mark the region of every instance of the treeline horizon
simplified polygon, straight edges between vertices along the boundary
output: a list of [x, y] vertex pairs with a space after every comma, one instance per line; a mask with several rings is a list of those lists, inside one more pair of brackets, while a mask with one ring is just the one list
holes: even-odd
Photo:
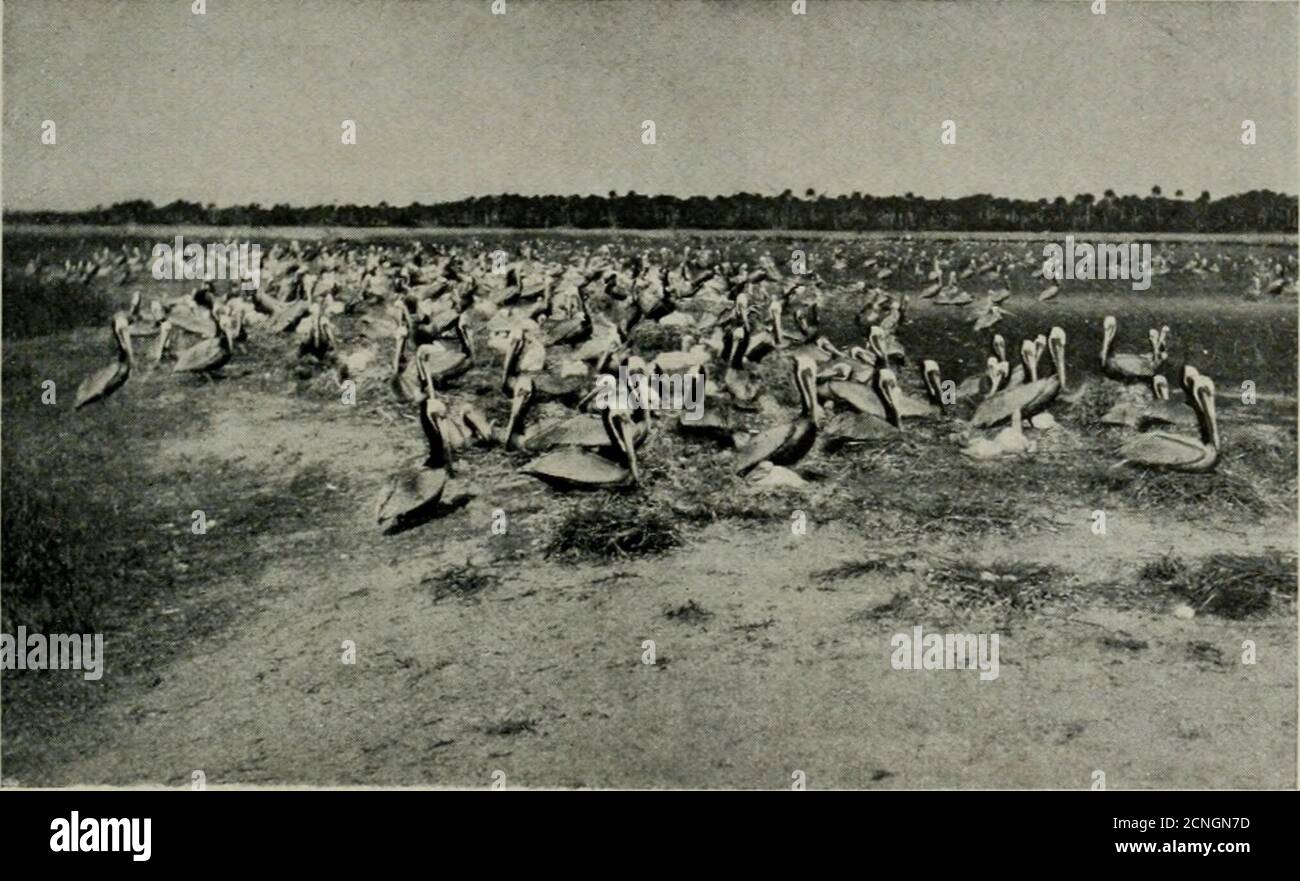
[[952, 199], [914, 196], [872, 196], [856, 192], [831, 196], [807, 189], [801, 197], [789, 189], [774, 197], [744, 192], [729, 196], [646, 196], [632, 191], [605, 195], [533, 196], [505, 194], [429, 204], [412, 203], [407, 206], [335, 204], [300, 207], [280, 203], [269, 207], [256, 203], [226, 207], [179, 200], [160, 206], [146, 200], [133, 200], [81, 211], [5, 211], [4, 221], [35, 224], [404, 227], [438, 227], [618, 229], [785, 230], [875, 232], [1037, 232], [1063, 230], [1110, 232], [1183, 232], [1262, 233], [1295, 232], [1300, 214], [1296, 196], [1259, 189], [1214, 200], [1208, 191], [1187, 199], [1180, 189], [1170, 198], [1157, 186], [1146, 196], [1082, 193], [1070, 198], [1010, 199], [981, 194]]

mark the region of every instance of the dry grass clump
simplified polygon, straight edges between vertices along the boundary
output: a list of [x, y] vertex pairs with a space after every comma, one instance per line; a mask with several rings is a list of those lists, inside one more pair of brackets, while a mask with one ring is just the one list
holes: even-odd
[[1293, 602], [1296, 594], [1296, 556], [1280, 553], [1254, 555], [1234, 554], [1216, 554], [1208, 557], [1197, 566], [1172, 555], [1166, 554], [1146, 564], [1139, 572], [1139, 580], [1145, 584], [1161, 586], [1199, 612], [1207, 612], [1234, 620], [1239, 620], [1263, 614], [1271, 608], [1274, 601]]
[[1087, 481], [1096, 489], [1123, 495], [1125, 502], [1140, 508], [1199, 510], [1241, 516], [1261, 516], [1276, 504], [1265, 497], [1259, 482], [1243, 472], [1221, 466], [1214, 471], [1204, 474], [1185, 474], [1174, 472], [1147, 471], [1130, 468], [1114, 468], [1093, 472]]
[[977, 563], [947, 560], [933, 567], [927, 575], [928, 582], [950, 593], [956, 606], [970, 608], [989, 607], [1012, 611], [1027, 611], [1040, 606], [1047, 601], [1067, 598], [1068, 594], [1054, 585], [1061, 579], [1061, 572], [1054, 566], [1005, 560], [985, 565]]
[[634, 495], [608, 497], [602, 495], [584, 499], [569, 510], [555, 526], [546, 548], [547, 555], [562, 555], [598, 559], [615, 559], [664, 553], [681, 545], [681, 537], [677, 518], [671, 516], [659, 505], [647, 504], [644, 498]]

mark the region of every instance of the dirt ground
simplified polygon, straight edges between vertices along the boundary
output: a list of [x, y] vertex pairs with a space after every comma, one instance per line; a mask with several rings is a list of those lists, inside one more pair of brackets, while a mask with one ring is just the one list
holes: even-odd
[[[1293, 549], [1297, 525], [1288, 517], [1241, 525], [1111, 512], [1107, 536], [1095, 536], [1088, 507], [1060, 510], [1010, 533], [892, 535], [880, 522], [815, 524], [796, 536], [788, 519], [710, 524], [670, 555], [607, 563], [546, 559], [539, 552], [550, 491], [492, 464], [475, 469], [476, 497], [465, 510], [397, 537], [379, 536], [369, 503], [393, 468], [418, 451], [419, 433], [369, 414], [323, 415], [308, 402], [241, 388], [233, 381], [186, 388], [161, 375], [143, 380], [92, 418], [106, 420], [199, 402], [190, 424], [117, 450], [150, 476], [131, 485], [160, 513], [154, 528], [172, 532], [178, 586], [107, 636], [108, 673], [101, 684], [67, 682], [72, 691], [99, 689], [94, 699], [44, 706], [41, 719], [6, 718], [4, 774], [10, 784], [141, 783], [187, 786], [196, 769], [213, 785], [273, 783], [490, 786], [500, 770], [510, 787], [784, 787], [802, 770], [810, 787], [1089, 787], [1100, 769], [1109, 788], [1288, 787], [1295, 785], [1296, 633], [1293, 615], [1276, 611], [1262, 620], [1178, 619], [1166, 599], [1123, 594], [1141, 564], [1173, 548], [1242, 552]], [[1058, 580], [1076, 585], [1075, 600], [1000, 622], [891, 615], [890, 597], [920, 589], [928, 562], [955, 557], [992, 567], [1007, 559], [1056, 567]], [[989, 683], [972, 671], [891, 670], [890, 637], [916, 624], [1000, 633], [1001, 674]], [[262, 520], [253, 533], [226, 519], [219, 500], [258, 492], [307, 510]], [[831, 578], [837, 567], [882, 552], [921, 560], [909, 567]], [[114, 661], [150, 641], [170, 642], [158, 659], [115, 675]], [[447, 583], [446, 572], [467, 564], [489, 574], [462, 591]], [[209, 510], [208, 535], [189, 533], [190, 508]], [[1257, 643], [1258, 664], [1239, 663], [1246, 639]], [[509, 515], [505, 535], [490, 529], [497, 508]], [[656, 664], [642, 663], [646, 640], [654, 640]], [[355, 664], [342, 662], [346, 640], [355, 642]]]

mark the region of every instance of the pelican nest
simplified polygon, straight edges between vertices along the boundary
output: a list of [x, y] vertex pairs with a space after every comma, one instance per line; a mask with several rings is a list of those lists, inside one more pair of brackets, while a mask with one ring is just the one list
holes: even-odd
[[583, 500], [568, 510], [555, 527], [546, 548], [547, 556], [560, 555], [596, 559], [617, 559], [657, 554], [671, 550], [681, 545], [681, 535], [674, 519], [656, 505], [647, 505], [644, 498], [638, 495], [611, 497], [601, 494]]
[[1258, 486], [1243, 473], [1221, 466], [1216, 470], [1206, 474], [1148, 471], [1130, 468], [1109, 469], [1094, 477], [1103, 489], [1123, 495], [1125, 500], [1139, 507], [1168, 509], [1187, 508], [1212, 509], [1218, 512], [1229, 512], [1242, 516], [1261, 516], [1275, 505], [1264, 496]]
[[1145, 565], [1139, 573], [1139, 580], [1145, 584], [1158, 586], [1169, 591], [1198, 612], [1206, 612], [1234, 620], [1250, 618], [1268, 612], [1275, 600], [1293, 604], [1297, 588], [1297, 561], [1295, 555], [1280, 553], [1254, 555], [1217, 554], [1207, 557], [1197, 566], [1172, 555], [1164, 555]]

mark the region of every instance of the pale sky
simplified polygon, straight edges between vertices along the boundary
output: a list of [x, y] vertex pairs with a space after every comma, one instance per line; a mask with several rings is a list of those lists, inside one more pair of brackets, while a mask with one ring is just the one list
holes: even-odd
[[[1108, 2], [1105, 15], [1093, 15], [1087, 2], [870, 2], [807, 0], [807, 15], [793, 16], [789, 0], [727, 2], [506, 0], [506, 15], [492, 15], [490, 0], [207, 0], [207, 15], [192, 15], [189, 0], [7, 0], [4, 10], [3, 196], [7, 209], [78, 209], [134, 198], [232, 203], [430, 202], [501, 193], [778, 193], [782, 190], [956, 196], [978, 193], [1035, 198], [1105, 190], [1225, 195], [1260, 188], [1297, 193], [1297, 4], [1289, 2]], [[345, 118], [358, 123], [357, 145], [339, 143]], [[957, 144], [940, 144], [942, 122], [956, 121]], [[57, 124], [57, 145], [40, 144], [41, 123]], [[1241, 145], [1241, 123], [1255, 121], [1258, 143]], [[657, 145], [642, 144], [642, 121], [655, 121]]]

